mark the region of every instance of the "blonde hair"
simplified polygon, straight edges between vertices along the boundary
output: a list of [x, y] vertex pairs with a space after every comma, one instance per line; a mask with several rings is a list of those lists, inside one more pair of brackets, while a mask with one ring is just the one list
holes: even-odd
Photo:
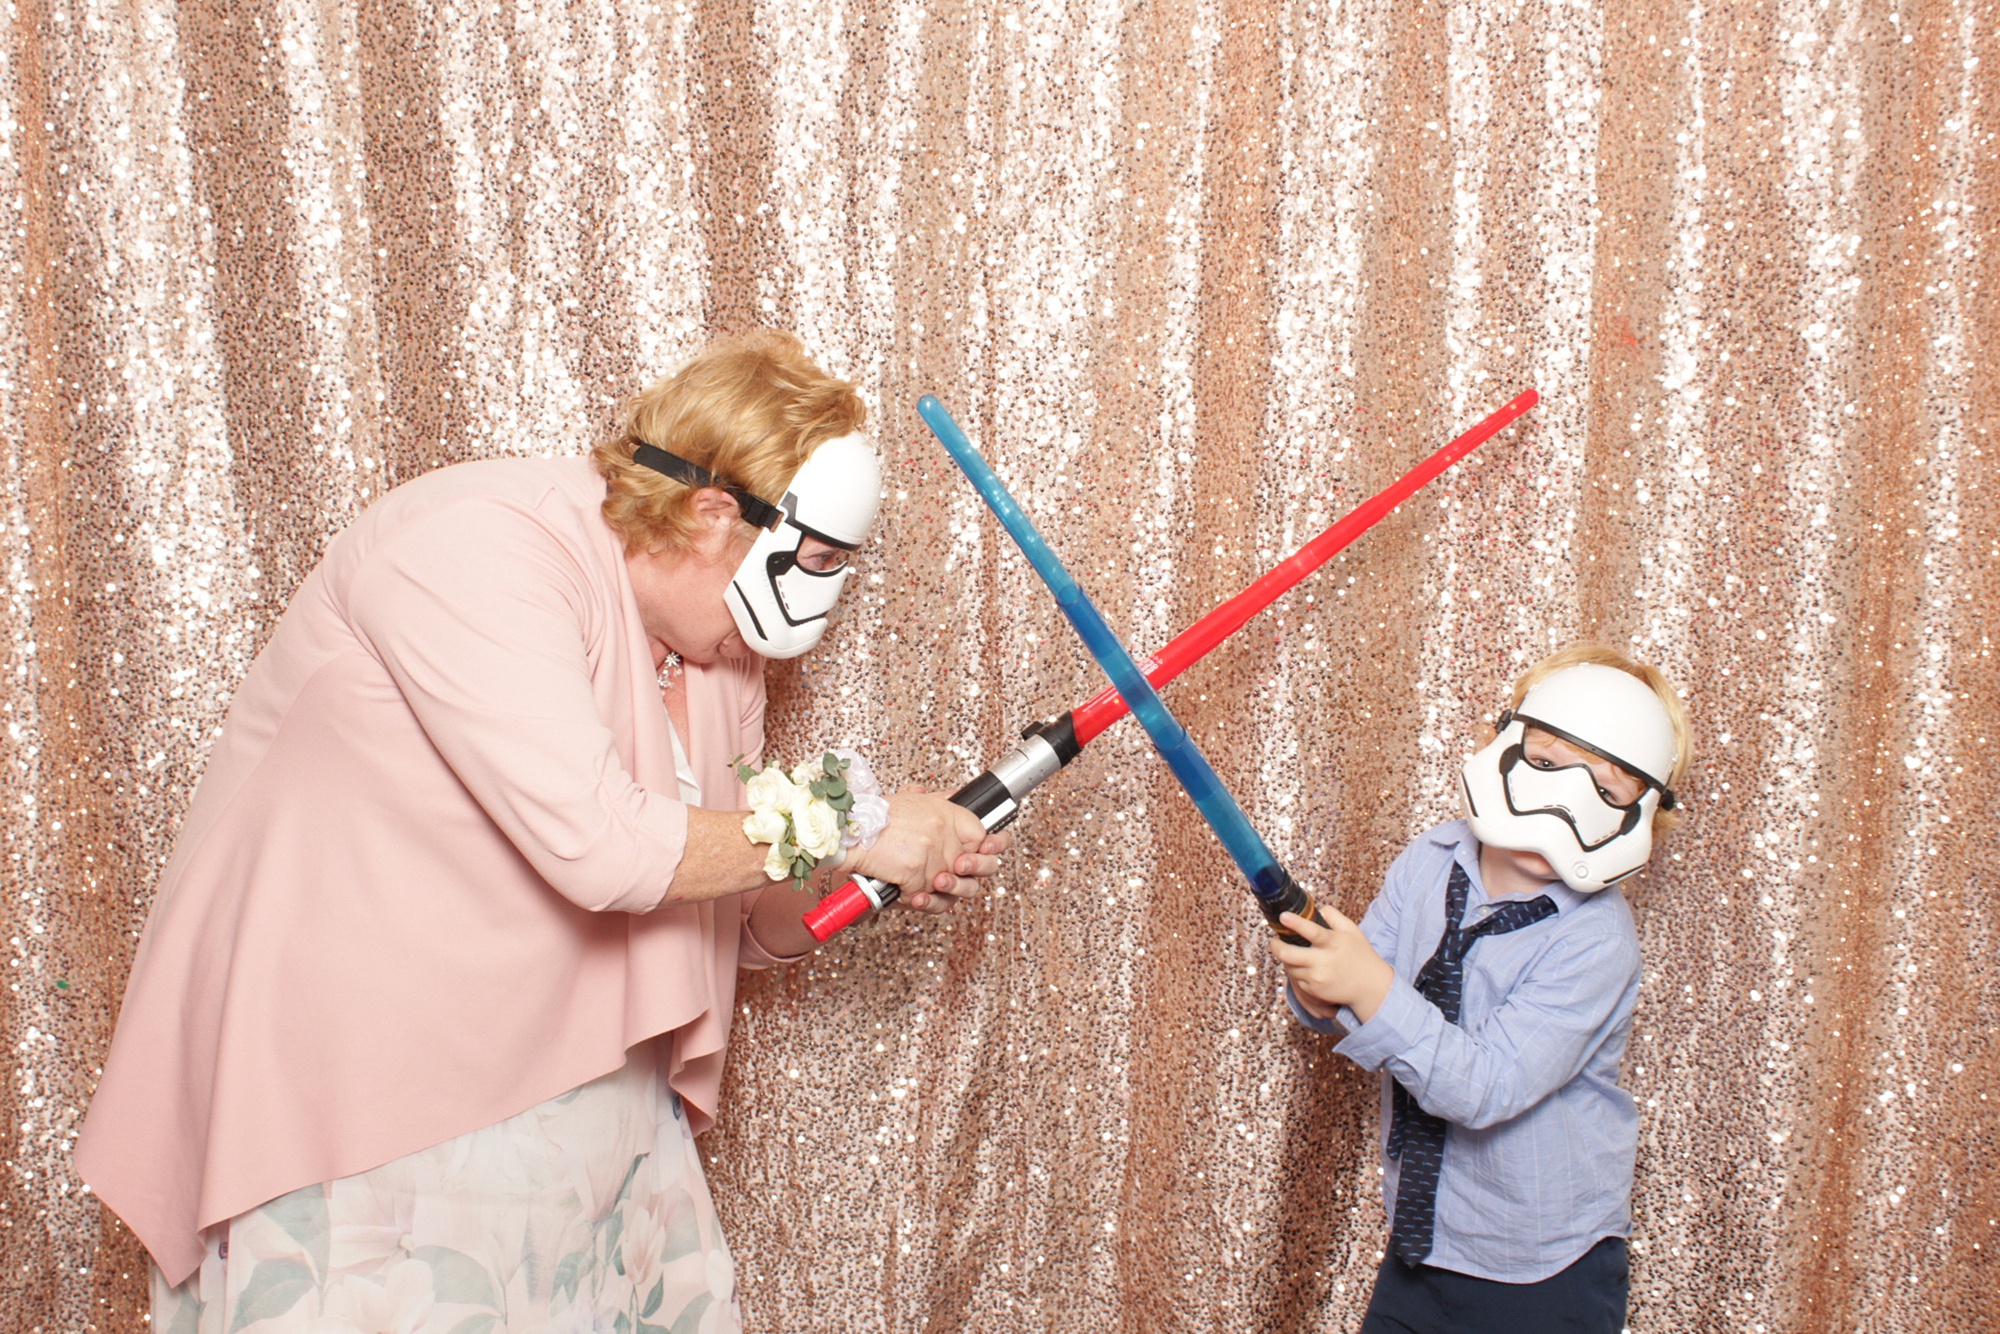
[[[1665, 776], [1666, 785], [1677, 792], [1693, 758], [1693, 732], [1687, 713], [1673, 685], [1658, 669], [1635, 660], [1608, 646], [1580, 643], [1557, 652], [1531, 666], [1515, 682], [1509, 708], [1518, 710], [1529, 691], [1540, 681], [1563, 669], [1584, 664], [1607, 666], [1626, 673], [1646, 684], [1660, 701], [1667, 714], [1675, 736], [1675, 761], [1670, 775]], [[1656, 811], [1653, 823], [1657, 832], [1678, 826], [1683, 817], [1679, 809]]]
[[850, 383], [828, 375], [808, 357], [800, 340], [788, 332], [760, 328], [713, 342], [691, 360], [625, 402], [618, 433], [593, 447], [592, 458], [608, 485], [602, 513], [629, 550], [662, 546], [688, 548], [698, 530], [691, 487], [632, 460], [636, 444], [647, 443], [708, 469], [721, 485], [734, 486], [777, 505], [800, 466], [820, 442], [860, 430], [867, 409]]

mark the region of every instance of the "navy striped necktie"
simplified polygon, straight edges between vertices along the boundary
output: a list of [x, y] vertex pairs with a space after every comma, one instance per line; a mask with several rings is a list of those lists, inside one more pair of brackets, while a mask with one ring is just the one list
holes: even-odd
[[[1391, 1231], [1391, 1250], [1408, 1265], [1416, 1266], [1430, 1253], [1443, 1149], [1449, 1123], [1424, 1111], [1398, 1082], [1393, 1088], [1393, 1110], [1388, 1155], [1400, 1161], [1396, 1210]], [[1469, 929], [1460, 926], [1469, 899], [1469, 877], [1464, 867], [1454, 861], [1448, 885], [1444, 932], [1435, 953], [1418, 974], [1414, 984], [1419, 992], [1439, 1008], [1447, 1022], [1458, 1025], [1463, 1001], [1464, 959], [1478, 938], [1511, 932], [1556, 914], [1557, 906], [1546, 894], [1529, 901], [1506, 901]]]

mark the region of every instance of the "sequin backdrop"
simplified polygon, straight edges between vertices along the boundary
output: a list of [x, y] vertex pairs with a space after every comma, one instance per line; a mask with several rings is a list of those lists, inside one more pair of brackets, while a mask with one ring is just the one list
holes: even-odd
[[[891, 466], [882, 530], [830, 645], [773, 673], [776, 749], [858, 740], [893, 778], [955, 787], [1025, 723], [1078, 702], [1099, 683], [1041, 589], [913, 414], [917, 394], [944, 396], [1135, 649], [1153, 648], [1458, 430], [1530, 384], [1545, 403], [1175, 685], [1168, 698], [1300, 879], [1357, 915], [1398, 847], [1454, 808], [1454, 768], [1520, 666], [1580, 635], [1631, 647], [1685, 684], [1699, 735], [1689, 823], [1635, 895], [1649, 968], [1626, 1073], [1643, 1111], [1633, 1262], [1635, 1331], [1959, 1331], [1993, 1327], [2000, 974], [1994, 940], [1996, 473], [2000, 10], [1989, 0], [1434, 4], [1428, 0], [1011, 4], [329, 0], [15, 0], [0, 7], [0, 441], [4, 441], [5, 1041], [0, 1296], [8, 1329], [142, 1329], [143, 1257], [67, 1166], [153, 885], [234, 685], [323, 544], [384, 488], [459, 458], [582, 449], [622, 393], [722, 329], [787, 324], [867, 392]], [[1132, 728], [1122, 727], [1035, 798], [992, 897], [946, 921], [889, 920], [744, 990], [726, 1114], [706, 1146], [756, 1331], [1351, 1329], [1382, 1243], [1371, 1082], [1282, 1017], [1256, 917], [1227, 860]]]

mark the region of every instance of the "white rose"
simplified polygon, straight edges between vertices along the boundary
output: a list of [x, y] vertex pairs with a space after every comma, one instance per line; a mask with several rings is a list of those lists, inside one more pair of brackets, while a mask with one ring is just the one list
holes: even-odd
[[781, 855], [779, 845], [775, 843], [771, 845], [763, 868], [769, 879], [776, 881], [790, 878], [791, 868], [790, 860]]
[[344, 1276], [331, 1282], [323, 1294], [321, 1314], [309, 1327], [317, 1334], [330, 1334], [380, 1330], [397, 1334], [426, 1327], [436, 1304], [434, 1273], [429, 1263], [406, 1259], [390, 1267], [383, 1283], [357, 1276]]
[[797, 765], [791, 773], [791, 781], [800, 788], [809, 790], [811, 784], [825, 777], [822, 765], [814, 761]]
[[751, 842], [775, 844], [785, 836], [788, 818], [782, 813], [771, 809], [758, 809], [743, 819], [742, 826], [746, 836]]
[[803, 805], [793, 816], [798, 846], [815, 858], [822, 858], [830, 855], [841, 846], [839, 816], [827, 802], [815, 799]]
[[807, 788], [795, 784], [788, 778], [780, 775], [778, 780], [780, 784], [779, 808], [789, 814], [794, 815], [807, 804], [814, 800]]
[[746, 799], [751, 806], [760, 810], [770, 809], [788, 813], [789, 805], [783, 803], [784, 794], [792, 786], [781, 770], [771, 766], [755, 774], [745, 782]]

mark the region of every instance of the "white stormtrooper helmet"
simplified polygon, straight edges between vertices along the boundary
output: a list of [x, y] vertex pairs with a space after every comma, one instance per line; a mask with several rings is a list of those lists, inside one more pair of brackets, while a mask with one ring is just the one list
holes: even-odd
[[874, 449], [857, 433], [822, 441], [794, 474], [778, 506], [721, 481], [706, 469], [647, 444], [635, 447], [634, 460], [692, 486], [719, 486], [736, 499], [745, 520], [762, 530], [737, 569], [725, 593], [725, 601], [747, 645], [763, 657], [778, 659], [793, 658], [810, 650], [821, 637], [848, 575], [848, 561], [817, 569], [800, 564], [797, 554], [807, 537], [814, 537], [846, 554], [858, 548], [874, 522], [880, 499], [882, 464]]
[[[1501, 714], [1497, 739], [1468, 758], [1462, 772], [1467, 817], [1474, 835], [1485, 844], [1542, 855], [1570, 889], [1595, 892], [1641, 869], [1651, 856], [1654, 813], [1673, 808], [1676, 799], [1667, 786], [1677, 759], [1677, 733], [1666, 708], [1645, 682], [1615, 667], [1586, 663], [1561, 669], [1533, 685], [1516, 710]], [[1639, 796], [1625, 805], [1611, 799], [1584, 762], [1553, 766], [1528, 760], [1523, 741], [1529, 727], [1538, 729], [1618, 766], [1642, 783]]]

